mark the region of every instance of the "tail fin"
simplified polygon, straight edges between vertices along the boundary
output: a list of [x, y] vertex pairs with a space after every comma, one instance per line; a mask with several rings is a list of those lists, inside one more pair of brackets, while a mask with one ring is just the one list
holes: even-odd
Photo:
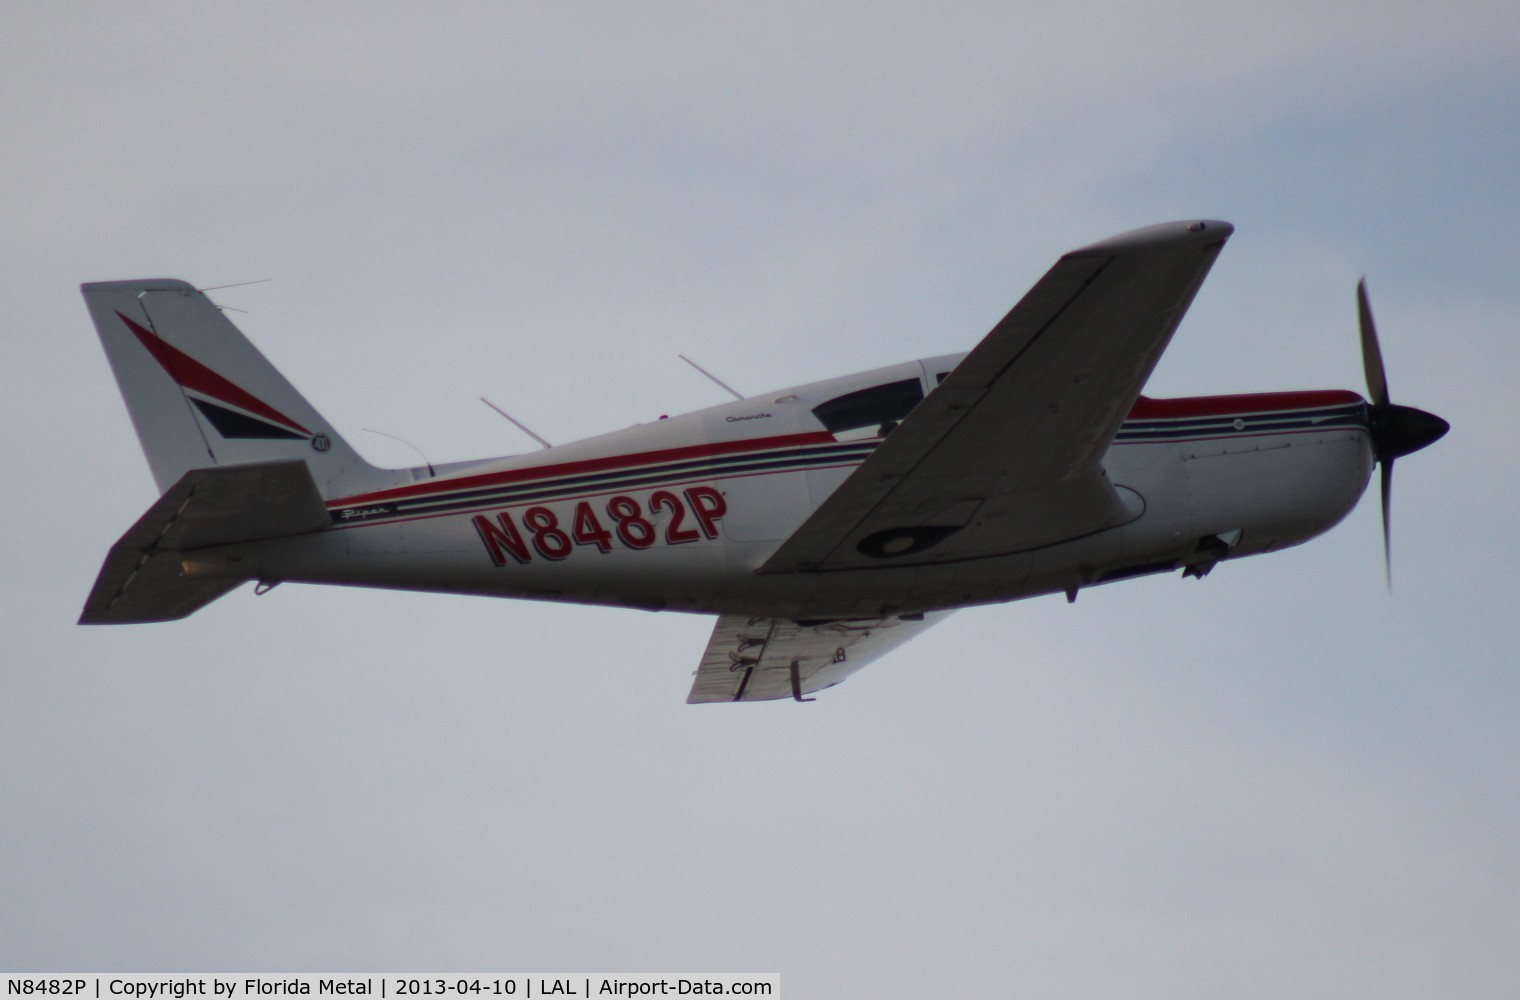
[[81, 288], [160, 492], [167, 491], [192, 469], [298, 459], [305, 462], [320, 493], [326, 498], [365, 491], [394, 483], [397, 474], [367, 464], [201, 291], [182, 281], [165, 278], [84, 284]]

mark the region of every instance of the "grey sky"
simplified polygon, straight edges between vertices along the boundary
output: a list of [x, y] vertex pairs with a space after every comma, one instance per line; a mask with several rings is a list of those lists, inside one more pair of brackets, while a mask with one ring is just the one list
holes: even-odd
[[[1497, 996], [1520, 989], [1520, 828], [1514, 451], [1520, 151], [1520, 9], [1513, 4], [1283, 4], [1249, 15], [1208, 3], [1062, 4], [1018, 12], [897, 6], [326, 5], [20, 4], [0, 41], [0, 220], [5, 566], [0, 599], [0, 969], [776, 970], [788, 996], [909, 995], [928, 987], [1031, 996]], [[1301, 549], [1223, 567], [1203, 583], [1162, 578], [964, 613], [809, 705], [689, 707], [682, 702], [710, 624], [704, 618], [332, 589], [243, 590], [176, 625], [83, 629], [72, 624], [106, 549], [154, 499], [151, 481], [76, 289], [79, 281], [166, 275], [206, 285], [274, 278], [218, 297], [279, 367], [377, 463], [412, 464], [413, 452], [362, 427], [407, 437], [436, 462], [532, 447], [475, 399], [485, 394], [555, 442], [722, 401], [677, 351], [751, 392], [971, 346], [1063, 250], [1136, 226], [1186, 216], [1227, 218], [1238, 227], [1149, 389], [1158, 395], [1362, 385], [1352, 288], [1368, 275], [1394, 397], [1450, 419], [1451, 436], [1399, 465], [1394, 504], [1396, 594], [1384, 594], [1375, 493], [1333, 533]]]

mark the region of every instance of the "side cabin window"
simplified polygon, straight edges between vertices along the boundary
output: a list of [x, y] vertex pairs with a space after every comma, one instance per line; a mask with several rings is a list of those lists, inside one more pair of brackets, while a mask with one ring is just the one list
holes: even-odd
[[813, 408], [812, 412], [828, 431], [836, 434], [867, 427], [889, 429], [904, 418], [924, 397], [921, 382], [917, 377], [855, 391], [832, 399]]

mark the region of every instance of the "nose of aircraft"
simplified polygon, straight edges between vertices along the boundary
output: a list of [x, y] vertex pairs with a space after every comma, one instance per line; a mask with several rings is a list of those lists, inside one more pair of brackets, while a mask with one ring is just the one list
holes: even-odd
[[1423, 449], [1445, 435], [1450, 428], [1449, 423], [1438, 416], [1417, 408], [1389, 403], [1373, 404], [1369, 409], [1369, 419], [1372, 441], [1378, 462], [1387, 462]]

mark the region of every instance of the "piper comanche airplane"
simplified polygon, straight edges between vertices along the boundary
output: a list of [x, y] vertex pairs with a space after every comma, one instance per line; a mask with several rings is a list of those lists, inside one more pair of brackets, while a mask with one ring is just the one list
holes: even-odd
[[1138, 575], [1174, 571], [1200, 579], [1222, 561], [1294, 546], [1331, 528], [1355, 506], [1376, 463], [1382, 471], [1385, 550], [1393, 460], [1430, 444], [1449, 428], [1438, 416], [1391, 403], [1364, 286], [1357, 290], [1369, 401], [1348, 390], [1151, 399], [1140, 392], [1233, 227], [1196, 220], [1140, 229], [1067, 253], [971, 352], [908, 362], [773, 392], [524, 455], [406, 469], [380, 469], [363, 460], [201, 291], [177, 279], [88, 283], [81, 288], [162, 495], [109, 552], [80, 622], [127, 623], [181, 619], [249, 580], [263, 590], [286, 581], [526, 598], [718, 615], [687, 701], [807, 700], [925, 629], [953, 608], [1081, 589]]

